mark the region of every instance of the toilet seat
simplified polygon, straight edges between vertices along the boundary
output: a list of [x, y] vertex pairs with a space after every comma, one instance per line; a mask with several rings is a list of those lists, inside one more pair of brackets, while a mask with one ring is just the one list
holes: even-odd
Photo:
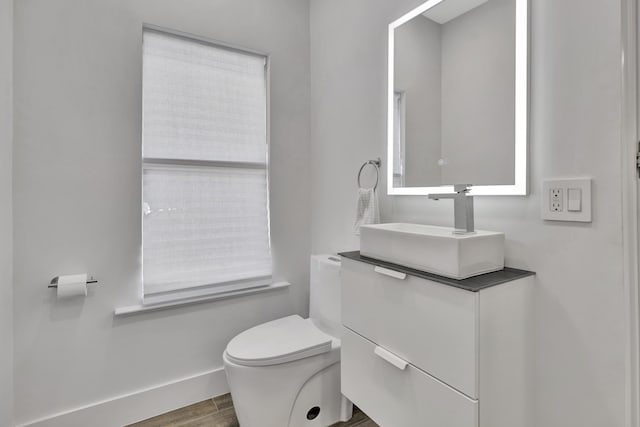
[[292, 315], [256, 326], [241, 333], [230, 341], [226, 350], [226, 355], [229, 360], [237, 364], [247, 366], [267, 366], [285, 363], [325, 353], [331, 351], [333, 342], [335, 338], [321, 331], [308, 319], [304, 319], [297, 315]]

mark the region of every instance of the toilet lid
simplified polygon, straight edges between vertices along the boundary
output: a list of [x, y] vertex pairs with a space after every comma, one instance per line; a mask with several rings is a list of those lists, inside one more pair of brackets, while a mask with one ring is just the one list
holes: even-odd
[[233, 362], [247, 366], [263, 366], [284, 363], [324, 353], [331, 350], [333, 337], [321, 331], [308, 319], [304, 319], [297, 315], [292, 315], [256, 326], [241, 333], [230, 341], [226, 349], [226, 355]]

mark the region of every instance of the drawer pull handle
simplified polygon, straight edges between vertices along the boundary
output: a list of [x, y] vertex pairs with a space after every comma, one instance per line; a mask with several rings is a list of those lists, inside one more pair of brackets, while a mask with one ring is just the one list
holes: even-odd
[[406, 361], [379, 346], [374, 349], [374, 353], [379, 357], [397, 368], [404, 371], [408, 364]]
[[389, 269], [377, 266], [374, 269], [375, 272], [381, 274], [394, 278], [398, 279], [403, 280], [408, 276], [404, 273]]

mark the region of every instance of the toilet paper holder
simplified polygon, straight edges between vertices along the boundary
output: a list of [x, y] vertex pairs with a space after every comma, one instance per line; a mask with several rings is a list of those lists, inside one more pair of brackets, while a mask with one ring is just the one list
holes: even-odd
[[[58, 284], [59, 276], [57, 276], [53, 278], [48, 286], [48, 288], [57, 288], [58, 286]], [[98, 282], [98, 280], [94, 279], [93, 276], [89, 276], [91, 277], [86, 281], [86, 284], [97, 284]]]

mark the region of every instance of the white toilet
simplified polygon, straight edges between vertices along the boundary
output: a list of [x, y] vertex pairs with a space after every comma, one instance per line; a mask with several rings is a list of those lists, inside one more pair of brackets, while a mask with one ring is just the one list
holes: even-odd
[[223, 357], [225, 370], [239, 422], [241, 427], [325, 427], [337, 422], [351, 419], [353, 405], [341, 395], [340, 380], [340, 335], [341, 321], [340, 258], [328, 255], [315, 255], [311, 257], [310, 286], [310, 319], [304, 319], [297, 315], [282, 318], [256, 326], [239, 334], [229, 342]]

